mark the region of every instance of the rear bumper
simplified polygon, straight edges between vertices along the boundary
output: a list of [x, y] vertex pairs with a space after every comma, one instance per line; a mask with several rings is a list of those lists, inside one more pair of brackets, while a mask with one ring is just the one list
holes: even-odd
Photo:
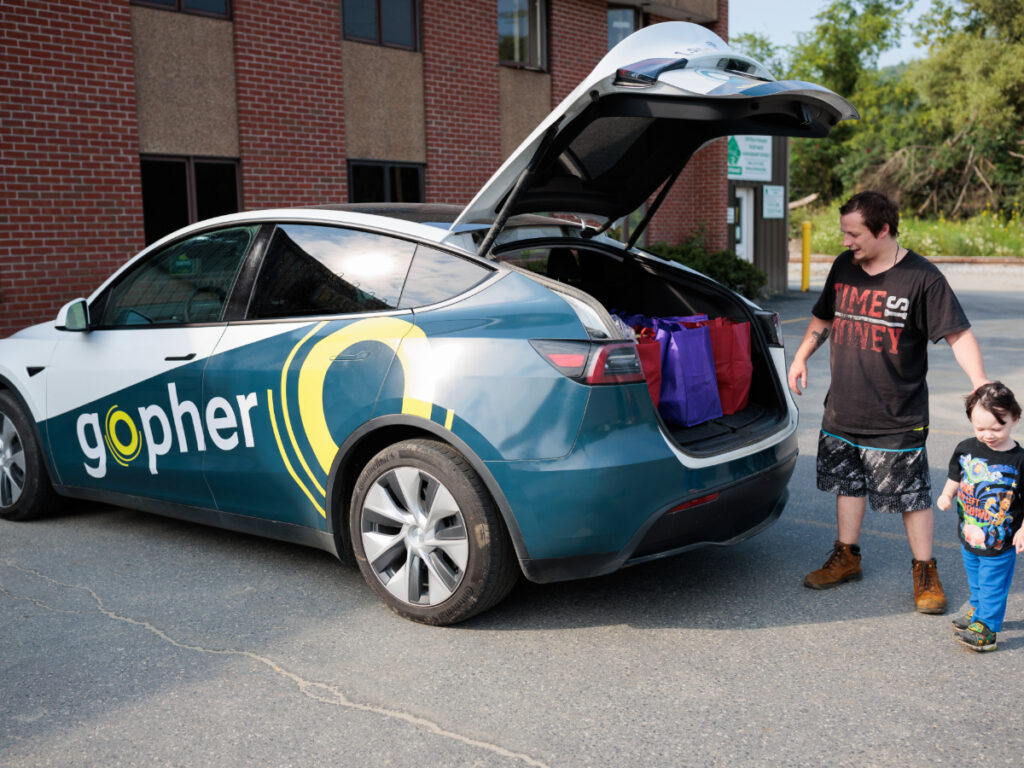
[[529, 558], [521, 561], [524, 574], [533, 582], [551, 582], [584, 578], [612, 572], [626, 566], [675, 555], [692, 549], [709, 546], [727, 546], [753, 536], [771, 525], [779, 518], [788, 499], [787, 484], [795, 469], [796, 455], [795, 450], [780, 462], [720, 489], [705, 489], [691, 496], [697, 498], [715, 496], [712, 500], [673, 512], [685, 499], [653, 514], [637, 529], [626, 545], [617, 551], [559, 557]]

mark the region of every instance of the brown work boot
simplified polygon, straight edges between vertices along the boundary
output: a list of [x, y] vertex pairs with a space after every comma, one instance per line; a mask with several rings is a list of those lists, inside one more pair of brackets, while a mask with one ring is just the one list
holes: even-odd
[[912, 566], [914, 585], [914, 597], [917, 611], [926, 614], [942, 614], [946, 612], [947, 603], [943, 588], [938, 576], [935, 557], [927, 561], [912, 560]]
[[804, 586], [813, 589], [825, 589], [834, 587], [846, 582], [862, 579], [860, 547], [855, 544], [844, 544], [836, 539], [832, 550], [823, 566], [819, 569], [807, 574], [804, 580]]

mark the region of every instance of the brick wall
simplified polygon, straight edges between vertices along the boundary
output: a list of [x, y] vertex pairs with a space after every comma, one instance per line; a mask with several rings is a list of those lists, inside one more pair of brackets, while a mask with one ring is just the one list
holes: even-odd
[[238, 112], [242, 168], [243, 208], [248, 209], [347, 202], [347, 184], [342, 87], [340, 3], [336, 0], [277, 0], [271, 3], [252, 0], [233, 1]]
[[495, 2], [464, 2], [460, 0], [429, 0], [423, 3], [423, 56], [427, 157], [426, 180], [426, 202], [466, 204], [501, 163], [501, 126], [498, 112], [499, 98], [498, 39]]
[[607, 28], [607, 17], [608, 3], [604, 0], [552, 0], [549, 19], [550, 69], [552, 84], [552, 108], [559, 103], [584, 79], [607, 52], [608, 37]]
[[129, 9], [127, 1], [93, 0], [2, 0], [0, 8], [0, 179], [0, 336], [54, 316], [58, 308], [69, 299], [88, 293], [143, 245], [142, 216]]
[[[728, 238], [726, 211], [728, 205], [727, 144], [725, 140], [716, 140], [700, 150], [690, 161], [652, 221], [647, 232], [648, 243], [663, 241], [675, 245], [702, 226], [706, 228], [706, 245], [711, 251], [727, 248]], [[721, 37], [727, 40], [728, 26], [728, 0], [718, 0], [718, 20], [708, 27]], [[651, 23], [663, 20], [652, 16]]]

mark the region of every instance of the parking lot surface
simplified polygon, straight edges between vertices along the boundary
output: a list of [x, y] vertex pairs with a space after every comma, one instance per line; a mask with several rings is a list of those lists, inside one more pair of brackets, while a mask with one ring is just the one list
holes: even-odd
[[[63, 516], [31, 524], [0, 523], [0, 766], [337, 766], [882, 765], [1019, 765], [1023, 739], [1017, 716], [1024, 684], [1024, 582], [1017, 578], [996, 653], [977, 655], [953, 642], [949, 617], [914, 613], [909, 553], [900, 519], [868, 512], [862, 537], [864, 580], [820, 593], [802, 587], [803, 574], [822, 563], [835, 536], [832, 499], [814, 490], [814, 450], [828, 375], [826, 351], [812, 359], [809, 391], [801, 398], [800, 455], [787, 510], [773, 527], [739, 546], [698, 551], [588, 581], [543, 585], [522, 582], [497, 609], [447, 630], [413, 624], [390, 613], [366, 588], [358, 571], [318, 551], [109, 507], [73, 504]], [[989, 375], [1024, 393], [1024, 351], [1019, 316], [1024, 267], [943, 265], [981, 340]], [[945, 343], [932, 347], [930, 453], [933, 486], [940, 485], [952, 446], [970, 433], [960, 405], [968, 384]], [[952, 514], [937, 513], [935, 554], [953, 612], [968, 597]], [[763, 303], [780, 312], [790, 355], [802, 336], [825, 269], [816, 264], [810, 293], [800, 293], [796, 272], [788, 292]]]

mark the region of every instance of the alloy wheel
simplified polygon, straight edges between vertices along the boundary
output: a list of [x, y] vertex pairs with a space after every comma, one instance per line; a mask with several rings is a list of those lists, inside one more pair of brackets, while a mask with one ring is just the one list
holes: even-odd
[[367, 493], [361, 509], [361, 543], [371, 570], [384, 587], [397, 599], [413, 605], [434, 606], [447, 600], [456, 590], [464, 578], [469, 557], [469, 539], [463, 514], [451, 492], [436, 477], [421, 469], [403, 466], [387, 471], [377, 479]]
[[26, 465], [24, 449], [21, 438], [12, 420], [4, 413], [0, 411], [0, 508], [12, 507], [21, 497], [25, 482]]

